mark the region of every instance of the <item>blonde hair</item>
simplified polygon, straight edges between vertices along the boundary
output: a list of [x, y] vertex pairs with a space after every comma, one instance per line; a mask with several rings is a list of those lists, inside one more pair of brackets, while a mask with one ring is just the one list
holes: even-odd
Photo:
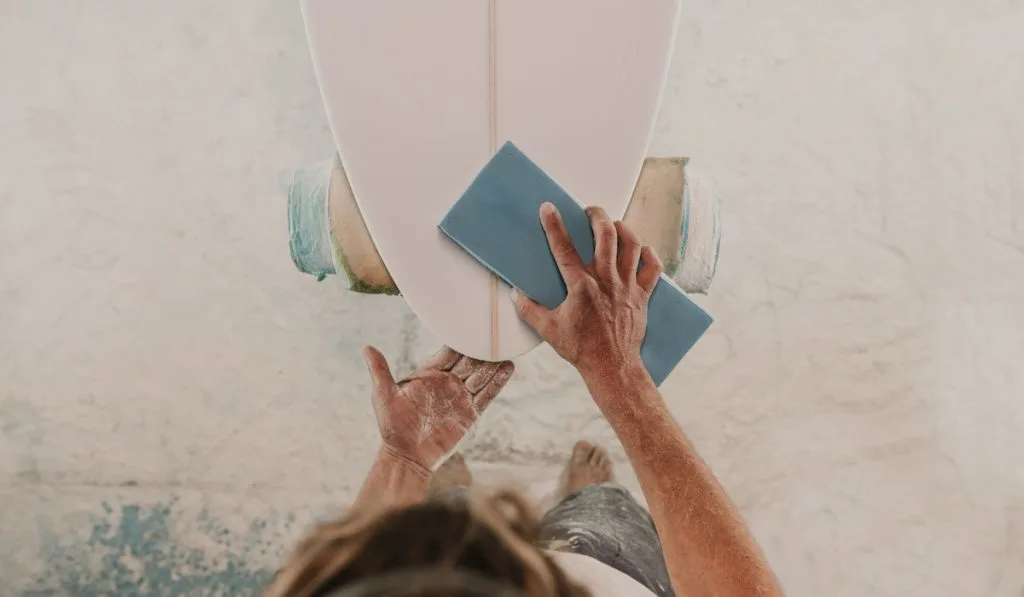
[[522, 498], [514, 492], [502, 491], [487, 497], [467, 497], [463, 495], [439, 497], [405, 507], [386, 506], [375, 510], [355, 511], [338, 520], [320, 525], [305, 537], [286, 561], [267, 593], [266, 597], [321, 597], [348, 584], [405, 570], [429, 568], [441, 571], [469, 572], [516, 588], [528, 597], [590, 597], [589, 591], [571, 581], [543, 551], [536, 547], [538, 520]]

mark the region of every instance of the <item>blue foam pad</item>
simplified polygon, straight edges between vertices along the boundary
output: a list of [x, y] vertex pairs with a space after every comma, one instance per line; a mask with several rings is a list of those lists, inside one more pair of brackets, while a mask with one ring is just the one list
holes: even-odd
[[[574, 244], [585, 264], [593, 261], [594, 237], [585, 209], [514, 145], [508, 141], [492, 158], [446, 215], [439, 226], [444, 233], [500, 278], [547, 308], [556, 308], [567, 296], [566, 287], [548, 245], [539, 217], [539, 208], [545, 202], [552, 202], [558, 209]], [[649, 300], [647, 330], [641, 349], [641, 356], [648, 373], [659, 386], [683, 357], [712, 324], [712, 318], [663, 275]]]

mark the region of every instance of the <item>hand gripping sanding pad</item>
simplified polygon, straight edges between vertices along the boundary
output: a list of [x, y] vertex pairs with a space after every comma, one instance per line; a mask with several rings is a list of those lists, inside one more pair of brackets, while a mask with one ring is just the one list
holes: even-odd
[[[553, 203], [559, 211], [571, 238], [584, 263], [591, 263], [594, 252], [594, 238], [589, 219], [583, 207], [512, 143], [507, 141], [486, 165], [438, 225], [446, 235], [502, 280], [549, 309], [557, 308], [567, 296], [566, 287], [547, 242], [539, 217], [540, 206], [547, 201]], [[659, 386], [711, 325], [713, 319], [691, 300], [667, 277], [662, 275], [650, 297], [646, 334], [641, 347], [641, 359], [654, 382]]]

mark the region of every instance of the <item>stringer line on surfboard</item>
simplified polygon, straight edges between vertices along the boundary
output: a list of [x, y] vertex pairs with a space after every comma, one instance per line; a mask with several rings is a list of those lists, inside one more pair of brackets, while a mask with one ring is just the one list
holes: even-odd
[[[489, 86], [489, 154], [493, 156], [497, 149], [497, 98], [496, 47], [497, 17], [496, 12], [497, 0], [488, 0], [488, 16]], [[491, 278], [490, 334], [491, 338], [491, 359], [497, 362], [499, 355], [499, 327], [498, 300], [499, 280], [497, 276], [492, 273]]]

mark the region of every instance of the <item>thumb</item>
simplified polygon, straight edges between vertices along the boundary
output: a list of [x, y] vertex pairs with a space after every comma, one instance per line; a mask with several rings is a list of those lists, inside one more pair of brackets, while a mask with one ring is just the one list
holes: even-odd
[[375, 392], [385, 393], [396, 385], [388, 364], [385, 358], [380, 351], [371, 346], [366, 346], [363, 350], [363, 356], [366, 362], [371, 378]]
[[551, 311], [540, 305], [514, 287], [511, 292], [511, 297], [516, 307], [519, 316], [535, 331], [543, 337], [550, 321]]

